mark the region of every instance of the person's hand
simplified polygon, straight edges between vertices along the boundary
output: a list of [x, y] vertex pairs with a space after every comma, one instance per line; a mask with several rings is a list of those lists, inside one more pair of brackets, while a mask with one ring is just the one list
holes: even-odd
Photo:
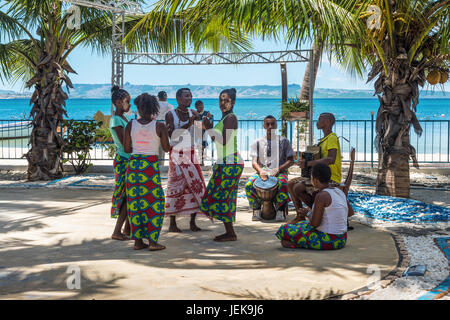
[[212, 127], [211, 123], [207, 116], [204, 116], [202, 120], [202, 124], [204, 129], [210, 129], [208, 128]]
[[270, 171], [270, 176], [274, 176], [274, 177], [278, 175], [279, 173], [279, 168], [275, 168]]
[[302, 159], [300, 160], [299, 160], [297, 164], [298, 164], [298, 166], [302, 169], [304, 169], [306, 164], [306, 160]]
[[194, 116], [195, 120], [198, 120], [200, 116], [198, 112], [194, 110], [192, 110], [193, 118]]
[[307, 208], [303, 207], [301, 208], [297, 211], [297, 214], [300, 216], [306, 216], [307, 214], [310, 210], [310, 208], [306, 207]]
[[262, 180], [265, 181], [268, 179], [268, 173], [265, 171], [261, 171], [259, 174]]

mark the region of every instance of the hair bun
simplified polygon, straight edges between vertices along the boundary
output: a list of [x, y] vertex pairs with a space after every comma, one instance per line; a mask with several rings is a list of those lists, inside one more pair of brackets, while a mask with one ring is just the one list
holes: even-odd
[[120, 90], [120, 87], [116, 85], [112, 87], [111, 92], [112, 93], [116, 92]]

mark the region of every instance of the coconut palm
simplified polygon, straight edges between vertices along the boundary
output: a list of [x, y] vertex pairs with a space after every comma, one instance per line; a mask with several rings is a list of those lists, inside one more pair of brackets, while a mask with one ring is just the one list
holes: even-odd
[[[9, 82], [24, 81], [27, 88], [35, 88], [30, 102], [32, 106], [30, 114], [33, 127], [30, 140], [31, 149], [26, 155], [28, 162], [28, 180], [52, 180], [62, 176], [61, 154], [64, 142], [58, 133], [58, 129], [66, 113], [65, 107], [69, 89], [73, 86], [68, 74], [76, 72], [69, 64], [68, 59], [75, 48], [82, 46], [88, 46], [102, 55], [111, 51], [112, 19], [110, 12], [89, 8], [81, 7], [81, 25], [79, 29], [71, 29], [69, 24], [70, 14], [65, 10], [70, 6], [63, 1], [55, 0], [11, 0], [0, 7], [0, 80]], [[146, 34], [146, 40], [136, 44], [129, 42], [128, 49], [145, 48], [161, 51], [181, 50], [190, 40], [201, 46], [210, 46], [216, 48], [234, 48], [233, 42], [246, 43], [232, 30], [223, 32], [223, 28], [212, 34], [202, 33], [209, 37], [202, 39], [201, 26], [197, 26], [193, 35], [182, 33], [175, 20], [167, 23], [169, 31], [161, 32], [156, 28]], [[137, 23], [143, 21], [141, 16], [130, 17], [126, 16], [125, 21], [126, 31], [130, 31]], [[184, 42], [177, 41], [181, 33], [188, 40]], [[62, 88], [66, 84], [67, 92]]]
[[261, 35], [278, 36], [283, 33], [288, 42], [295, 40], [298, 44], [307, 39], [314, 39], [316, 44], [321, 42], [325, 49], [342, 66], [350, 72], [361, 76], [368, 72], [368, 82], [374, 80], [375, 93], [380, 101], [376, 124], [379, 159], [377, 186], [377, 194], [405, 197], [409, 197], [409, 158], [418, 166], [414, 148], [410, 143], [410, 129], [412, 125], [418, 135], [423, 131], [415, 114], [419, 100], [419, 88], [424, 86], [427, 79], [430, 84], [443, 83], [448, 80], [449, 59], [450, 11], [449, 6], [450, 0], [411, 0], [407, 1], [387, 0], [278, 0], [274, 1], [258, 0], [187, 0], [183, 1], [171, 0], [161, 0], [159, 5], [169, 12], [185, 12], [185, 20], [194, 21], [200, 18], [206, 21], [210, 16], [226, 25], [234, 24], [246, 31]]
[[412, 125], [417, 134], [421, 135], [422, 129], [416, 115], [420, 88], [425, 86], [427, 79], [430, 84], [445, 83], [448, 79], [449, 60], [450, 12], [450, 0], [413, 0], [407, 1], [385, 0], [374, 0], [370, 1], [357, 1], [353, 10], [355, 19], [359, 19], [360, 27], [348, 41], [347, 47], [335, 42], [331, 47], [338, 61], [352, 70], [361, 66], [368, 70], [368, 82], [374, 80], [375, 93], [378, 97], [380, 105], [376, 120], [377, 142], [379, 153], [377, 186], [376, 190], [377, 194], [404, 197], [409, 197], [410, 188], [409, 159], [413, 161], [414, 166], [418, 167], [415, 148], [410, 144], [410, 130]]
[[[312, 84], [314, 85], [324, 46], [323, 38], [334, 32], [334, 38], [343, 40], [347, 30], [352, 29], [352, 22], [344, 23], [346, 28], [337, 32], [340, 25], [335, 25], [338, 19], [342, 20], [347, 13], [341, 6], [348, 2], [344, 0], [338, 0], [334, 1], [326, 0], [276, 1], [258, 0], [239, 1], [235, 0], [186, 0], [182, 1], [176, 0], [161, 0], [156, 5], [155, 12], [164, 12], [167, 20], [173, 16], [178, 16], [180, 20], [185, 21], [185, 29], [189, 29], [199, 21], [204, 25], [210, 22], [215, 28], [218, 24], [235, 30], [240, 29], [247, 34], [260, 37], [278, 39], [282, 37], [288, 44], [295, 43], [299, 46], [305, 40], [313, 41], [314, 60], [309, 62], [306, 68], [301, 88], [300, 95], [300, 100], [309, 100], [310, 84], [310, 77], [312, 77]], [[310, 66], [313, 62], [313, 72], [310, 76]], [[155, 22], [164, 21], [164, 19], [156, 19]]]

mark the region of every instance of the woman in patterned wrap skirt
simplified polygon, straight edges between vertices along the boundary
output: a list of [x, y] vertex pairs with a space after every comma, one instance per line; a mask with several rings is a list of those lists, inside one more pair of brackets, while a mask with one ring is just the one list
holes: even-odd
[[[124, 151], [123, 144], [124, 133], [128, 120], [125, 115], [131, 110], [130, 97], [128, 92], [116, 86], [112, 88], [112, 102], [116, 108], [115, 113], [111, 118], [109, 125], [110, 125], [110, 130], [116, 149], [116, 153], [113, 164], [115, 180], [115, 187], [112, 198], [111, 215], [112, 218], [117, 219], [116, 225], [111, 238], [115, 240], [130, 240], [130, 226], [127, 218], [126, 195], [125, 189], [126, 171], [130, 155]], [[125, 222], [124, 233], [120, 232]]]
[[[288, 248], [302, 248], [320, 250], [329, 250], [340, 249], [344, 247], [347, 241], [347, 223], [348, 217], [352, 216], [354, 212], [343, 191], [339, 188], [330, 186], [331, 171], [328, 165], [322, 164], [317, 164], [312, 169], [311, 179], [314, 187], [318, 190], [312, 209], [309, 215], [309, 221], [304, 220], [293, 224], [285, 224], [281, 226], [276, 234], [277, 238], [281, 241], [282, 246]], [[305, 207], [300, 210], [308, 211]], [[306, 212], [301, 213], [306, 215]]]
[[[156, 97], [143, 93], [134, 100], [141, 119], [132, 121], [126, 126], [124, 143], [125, 151], [131, 154], [127, 170], [126, 190], [127, 200], [127, 209], [131, 227], [131, 238], [135, 240], [134, 249], [138, 250], [147, 248], [151, 251], [162, 250], [166, 248], [158, 242], [164, 218], [165, 204], [165, 198], [161, 183], [158, 158], [160, 147], [167, 153], [170, 148], [167, 129], [164, 123], [158, 123], [155, 119], [159, 112], [159, 105]], [[143, 239], [147, 239], [149, 244], [144, 244]]]
[[237, 195], [239, 180], [242, 174], [244, 166], [243, 162], [237, 150], [237, 135], [238, 121], [236, 117], [233, 113], [233, 109], [236, 98], [236, 89], [228, 89], [221, 92], [219, 99], [219, 105], [222, 112], [222, 120], [211, 130], [212, 124], [207, 117], [203, 117], [203, 125], [216, 144], [217, 150], [217, 162], [214, 166], [213, 170], [213, 174], [209, 182], [204, 195], [201, 206], [201, 210], [213, 218], [223, 222], [226, 230], [225, 234], [214, 237], [214, 241], [222, 242], [227, 241], [236, 241], [237, 237], [233, 227], [235, 219]]

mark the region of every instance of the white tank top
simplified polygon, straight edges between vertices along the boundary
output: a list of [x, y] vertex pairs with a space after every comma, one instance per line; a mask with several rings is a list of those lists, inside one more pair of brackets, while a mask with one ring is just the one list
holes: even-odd
[[348, 209], [347, 200], [344, 192], [337, 188], [327, 188], [323, 190], [329, 193], [331, 197], [332, 201], [330, 206], [324, 208], [324, 211], [321, 224], [317, 229], [325, 233], [330, 234], [338, 235], [343, 234], [347, 232], [347, 227]]
[[[183, 134], [176, 139], [170, 141], [170, 146], [176, 146], [178, 150], [179, 149], [191, 148], [194, 144], [194, 126], [192, 126], [188, 129], [182, 129], [180, 130], [184, 130], [184, 134]], [[181, 121], [178, 116], [175, 110], [171, 110], [170, 112], [172, 113], [174, 120], [174, 131], [181, 128], [181, 127], [186, 125], [189, 123], [189, 119], [186, 121]], [[192, 110], [188, 109], [189, 114], [189, 118], [193, 117], [192, 116]]]
[[139, 123], [137, 120], [132, 120], [131, 136], [132, 144], [132, 154], [159, 155], [160, 139], [156, 132], [156, 125], [157, 121], [153, 120], [147, 124], [144, 125]]

